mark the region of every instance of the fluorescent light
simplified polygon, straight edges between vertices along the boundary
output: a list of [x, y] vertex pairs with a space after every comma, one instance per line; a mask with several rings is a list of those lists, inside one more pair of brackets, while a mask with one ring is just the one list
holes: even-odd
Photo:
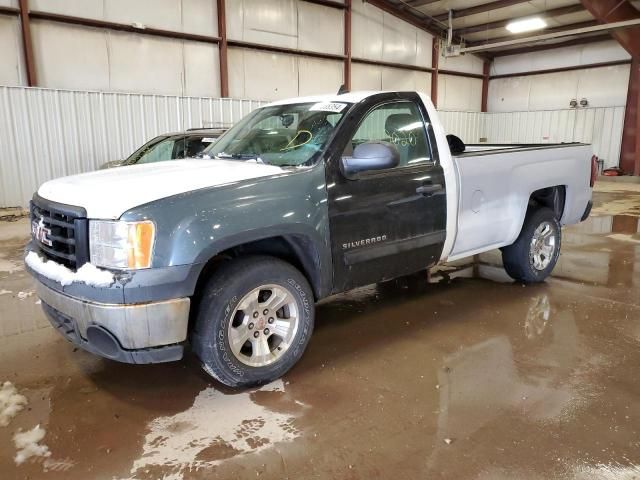
[[536, 30], [542, 29], [547, 26], [546, 22], [540, 17], [535, 17], [513, 21], [506, 25], [506, 29], [515, 34], [520, 33]]

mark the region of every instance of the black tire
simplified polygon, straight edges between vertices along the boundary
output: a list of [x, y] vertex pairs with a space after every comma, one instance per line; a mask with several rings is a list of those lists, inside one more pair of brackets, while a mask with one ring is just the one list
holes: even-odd
[[[502, 249], [503, 264], [507, 274], [515, 280], [525, 283], [537, 283], [542, 282], [548, 277], [555, 266], [559, 256], [561, 244], [561, 225], [551, 209], [544, 207], [531, 209], [527, 212], [521, 232], [517, 239], [513, 244]], [[536, 229], [545, 222], [549, 222], [555, 241], [555, 248], [545, 268], [541, 269], [536, 268], [530, 254], [533, 237]]]
[[[300, 359], [308, 343], [313, 330], [314, 320], [314, 300], [313, 293], [305, 277], [295, 268], [289, 264], [276, 258], [265, 256], [252, 256], [233, 260], [223, 263], [209, 280], [203, 289], [191, 338], [192, 347], [205, 371], [220, 382], [230, 387], [253, 386], [270, 382], [282, 376]], [[233, 352], [229, 340], [229, 324], [233, 319], [236, 308], [244, 296], [256, 288], [269, 284], [280, 286], [290, 291], [300, 313], [297, 330], [285, 352], [271, 364], [263, 366], [250, 366], [240, 361]]]

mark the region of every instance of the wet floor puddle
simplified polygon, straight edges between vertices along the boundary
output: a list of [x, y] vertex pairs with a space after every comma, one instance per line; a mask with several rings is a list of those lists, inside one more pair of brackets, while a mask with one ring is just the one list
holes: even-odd
[[[115, 364], [75, 350], [47, 327], [34, 298], [17, 296], [33, 288], [26, 274], [13, 266], [20, 261], [15, 249], [0, 257], [0, 293], [2, 324], [0, 339], [0, 381], [11, 381], [28, 402], [0, 432], [0, 478], [123, 479], [262, 478], [563, 478], [590, 479], [637, 478], [640, 460], [640, 387], [635, 380], [640, 359], [640, 249], [638, 216], [626, 214], [592, 216], [587, 222], [564, 229], [563, 251], [553, 278], [545, 284], [525, 287], [513, 283], [502, 270], [498, 251], [439, 269], [429, 275], [361, 289], [326, 300], [318, 305], [317, 328], [305, 357], [285, 378], [263, 388], [234, 392], [209, 381], [192, 358], [176, 364], [137, 366]], [[15, 432], [30, 432], [39, 425], [46, 433], [35, 445], [46, 446], [50, 455], [35, 455], [16, 466]], [[602, 194], [605, 205], [616, 199], [615, 192]]]

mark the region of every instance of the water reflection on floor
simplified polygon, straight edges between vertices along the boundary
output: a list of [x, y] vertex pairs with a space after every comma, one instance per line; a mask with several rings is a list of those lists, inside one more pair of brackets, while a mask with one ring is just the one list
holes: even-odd
[[[544, 284], [526, 287], [512, 282], [501, 267], [499, 252], [492, 252], [399, 282], [364, 288], [325, 300], [318, 307], [317, 328], [305, 357], [283, 380], [257, 390], [231, 391], [207, 379], [191, 357], [180, 363], [150, 366], [121, 365], [75, 350], [47, 326], [26, 273], [19, 268], [23, 235], [0, 235], [0, 382], [11, 381], [30, 403], [0, 433], [0, 478], [101, 479], [281, 478], [333, 478], [628, 479], [640, 477], [640, 385], [637, 380], [640, 363], [640, 239], [638, 220], [623, 193], [609, 191], [596, 195], [598, 216], [564, 230], [562, 255], [552, 278]], [[13, 433], [39, 425], [47, 431], [41, 443], [49, 446], [50, 457], [34, 457], [19, 467], [14, 463]], [[607, 214], [608, 205], [615, 205], [616, 216]]]

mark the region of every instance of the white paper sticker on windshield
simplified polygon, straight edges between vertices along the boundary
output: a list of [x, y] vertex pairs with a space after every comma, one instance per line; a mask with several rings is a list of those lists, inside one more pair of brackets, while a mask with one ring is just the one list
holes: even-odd
[[212, 143], [216, 142], [217, 139], [216, 138], [212, 138], [204, 137], [206, 138], [202, 138], [202, 143]]
[[310, 111], [322, 111], [335, 112], [337, 113], [342, 111], [348, 105], [344, 103], [328, 102], [321, 102], [313, 105], [310, 109]]

